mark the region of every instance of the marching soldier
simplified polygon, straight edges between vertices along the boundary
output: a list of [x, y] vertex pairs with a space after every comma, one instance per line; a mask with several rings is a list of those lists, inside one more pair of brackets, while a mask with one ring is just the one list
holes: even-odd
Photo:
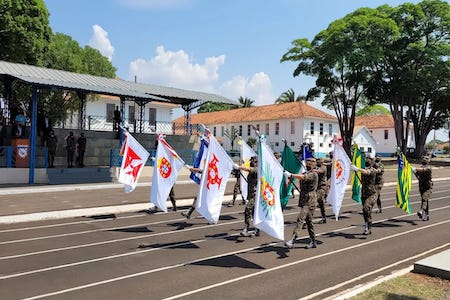
[[238, 194], [240, 194], [242, 198], [242, 203], [245, 204], [245, 201], [243, 196], [242, 195], [240, 187], [241, 178], [241, 174], [239, 169], [233, 169], [232, 172], [233, 176], [237, 179], [236, 180], [233, 191], [233, 200], [228, 205], [228, 207], [230, 207], [234, 206], [236, 199]]
[[249, 172], [247, 178], [248, 189], [247, 202], [244, 212], [244, 227], [240, 234], [245, 237], [252, 236], [259, 236], [259, 229], [257, 229], [253, 232], [249, 231], [250, 226], [250, 222], [254, 214], [254, 209], [258, 179], [257, 173], [258, 167], [258, 156], [254, 156], [250, 158], [250, 167], [236, 165], [235, 168], [241, 170]]
[[[189, 208], [187, 212], [182, 212], [181, 215], [188, 219], [192, 218], [191, 217], [191, 215], [195, 209], [196, 204], [197, 200], [197, 196], [195, 196], [192, 204]], [[202, 169], [193, 167], [191, 167], [188, 169], [192, 172], [201, 173], [204, 171]]]
[[321, 224], [326, 223], [325, 202], [328, 194], [329, 188], [327, 178], [327, 167], [323, 164], [323, 160], [319, 157], [316, 161], [317, 169], [316, 167], [315, 172], [317, 172], [318, 176], [318, 185], [316, 193], [317, 193], [317, 200], [321, 213], [321, 221], [318, 223]]
[[285, 170], [285, 175], [298, 179], [300, 182], [300, 202], [299, 202], [301, 209], [296, 222], [296, 226], [294, 229], [291, 239], [285, 242], [285, 246], [291, 250], [294, 246], [295, 241], [301, 232], [302, 225], [306, 220], [306, 224], [310, 238], [310, 243], [306, 247], [306, 249], [315, 248], [317, 247], [312, 219], [316, 206], [317, 194], [316, 192], [318, 184], [318, 174], [314, 170], [316, 167], [316, 160], [313, 158], [306, 158], [306, 166], [307, 172], [303, 174], [292, 174]]
[[422, 166], [417, 168], [413, 168], [414, 173], [418, 179], [419, 183], [419, 191], [421, 195], [421, 209], [416, 214], [424, 221], [429, 221], [429, 200], [431, 196], [433, 184], [432, 179], [432, 171], [430, 165], [429, 166], [430, 161], [430, 157], [425, 154], [422, 158]]
[[365, 169], [361, 169], [353, 165], [350, 167], [355, 171], [361, 171], [361, 179], [362, 189], [361, 198], [363, 206], [363, 215], [365, 223], [365, 229], [363, 233], [365, 235], [371, 235], [372, 219], [371, 212], [377, 200], [377, 193], [376, 182], [375, 184], [377, 174], [382, 172], [374, 167], [374, 159], [370, 156], [366, 156], [365, 163], [366, 161]]
[[384, 184], [384, 166], [382, 162], [381, 163], [381, 158], [382, 157], [377, 154], [375, 157], [375, 161], [374, 166], [375, 168], [380, 169], [380, 173], [377, 173], [375, 181], [375, 183], [378, 195], [377, 200], [377, 205], [378, 209], [375, 213], [382, 213], [381, 196], [381, 190]]

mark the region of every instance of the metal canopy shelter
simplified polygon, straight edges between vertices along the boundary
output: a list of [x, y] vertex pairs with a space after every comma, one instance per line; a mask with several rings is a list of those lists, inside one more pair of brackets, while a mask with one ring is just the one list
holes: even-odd
[[[44, 88], [70, 90], [78, 93], [82, 102], [80, 108], [84, 107], [84, 102], [87, 94], [91, 93], [115, 96], [120, 97], [121, 105], [121, 114], [123, 117], [124, 104], [126, 100], [135, 101], [136, 103], [163, 102], [181, 105], [185, 112], [186, 118], [186, 126], [190, 126], [190, 111], [206, 102], [216, 102], [236, 104], [236, 102], [221, 96], [214, 94], [184, 90], [175, 88], [144, 84], [90, 75], [82, 74], [15, 63], [0, 61], [0, 79], [9, 91], [14, 83], [19, 82], [31, 86], [32, 90], [31, 105], [31, 127], [30, 150], [29, 184], [34, 184], [34, 177], [37, 125], [36, 127], [37, 116], [38, 88]], [[80, 112], [80, 116], [84, 116], [84, 112]]]

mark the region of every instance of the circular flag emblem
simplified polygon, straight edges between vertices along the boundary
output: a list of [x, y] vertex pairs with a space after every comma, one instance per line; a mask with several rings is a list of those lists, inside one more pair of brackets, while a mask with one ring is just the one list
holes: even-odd
[[264, 200], [269, 206], [273, 206], [275, 203], [275, 199], [274, 190], [266, 181], [263, 187], [262, 194]]
[[167, 178], [171, 175], [172, 169], [170, 162], [164, 157], [159, 160], [159, 172], [163, 178]]

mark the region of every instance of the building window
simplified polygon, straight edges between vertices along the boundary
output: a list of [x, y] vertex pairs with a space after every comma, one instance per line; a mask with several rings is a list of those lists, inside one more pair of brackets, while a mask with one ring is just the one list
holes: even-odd
[[128, 123], [130, 124], [134, 124], [135, 120], [135, 106], [128, 106]]
[[106, 121], [109, 122], [113, 122], [114, 112], [115, 108], [115, 104], [106, 104]]
[[275, 142], [275, 146], [278, 147], [279, 146], [279, 142]]
[[260, 132], [260, 124], [257, 124], [256, 127], [257, 131]]
[[363, 154], [364, 152], [364, 147], [360, 147], [360, 150]]
[[323, 143], [321, 143], [320, 142], [319, 147], [323, 147]]
[[293, 141], [292, 140], [290, 144], [292, 148], [293, 147], [295, 146], [295, 142]]
[[314, 134], [314, 122], [311, 122], [310, 125], [310, 134]]
[[322, 124], [321, 122], [319, 125], [319, 132], [320, 136], [323, 136], [324, 126], [323, 122]]
[[224, 136], [224, 126], [221, 126], [221, 136]]
[[329, 142], [328, 147], [331, 148], [332, 146], [331, 142], [330, 144]]
[[387, 140], [388, 138], [388, 130], [384, 130], [384, 139]]
[[251, 136], [251, 125], [248, 125], [247, 130], [247, 136]]
[[372, 153], [372, 148], [370, 147], [368, 147], [368, 152], [371, 153]]
[[279, 128], [280, 124], [278, 123], [279, 122], [275, 123], [275, 135], [279, 135]]
[[243, 126], [241, 125], [239, 125], [239, 136], [242, 136], [243, 128]]
[[156, 108], [149, 108], [149, 125], [151, 126], [155, 126], [156, 124]]
[[213, 134], [215, 137], [217, 133], [216, 128], [214, 125], [213, 130]]
[[268, 135], [269, 135], [269, 132], [270, 128], [269, 123], [266, 123], [265, 126], [265, 134]]
[[329, 124], [328, 129], [328, 135], [331, 137], [333, 135], [332, 130], [332, 124]]
[[291, 121], [290, 126], [290, 130], [291, 134], [295, 134], [295, 122], [293, 121]]

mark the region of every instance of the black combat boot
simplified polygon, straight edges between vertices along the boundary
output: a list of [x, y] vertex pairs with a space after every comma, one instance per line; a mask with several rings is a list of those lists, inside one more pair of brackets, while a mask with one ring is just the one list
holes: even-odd
[[246, 225], [240, 233], [241, 236], [247, 237], [251, 236], [251, 234], [248, 230], [248, 228]]
[[228, 205], [228, 207], [233, 207], [235, 204], [235, 199], [233, 199], [232, 202], [231, 201]]
[[285, 242], [285, 246], [289, 249], [292, 249], [294, 246], [295, 241], [297, 237], [295, 234], [293, 234], [290, 240], [289, 240]]
[[365, 229], [363, 233], [365, 235], [370, 235], [371, 233], [371, 222], [366, 222], [365, 225]]
[[180, 214], [188, 219], [190, 219], [191, 215], [194, 210], [194, 207], [190, 207], [188, 211], [187, 212], [183, 212]]
[[417, 212], [417, 214], [420, 219], [423, 219], [423, 210], [421, 210]]
[[311, 239], [309, 244], [306, 246], [304, 247], [307, 249], [315, 248], [317, 247], [317, 243], [316, 243], [315, 239]]
[[322, 217], [320, 221], [317, 223], [322, 224], [323, 224], [327, 223], [326, 218], [327, 217]]

